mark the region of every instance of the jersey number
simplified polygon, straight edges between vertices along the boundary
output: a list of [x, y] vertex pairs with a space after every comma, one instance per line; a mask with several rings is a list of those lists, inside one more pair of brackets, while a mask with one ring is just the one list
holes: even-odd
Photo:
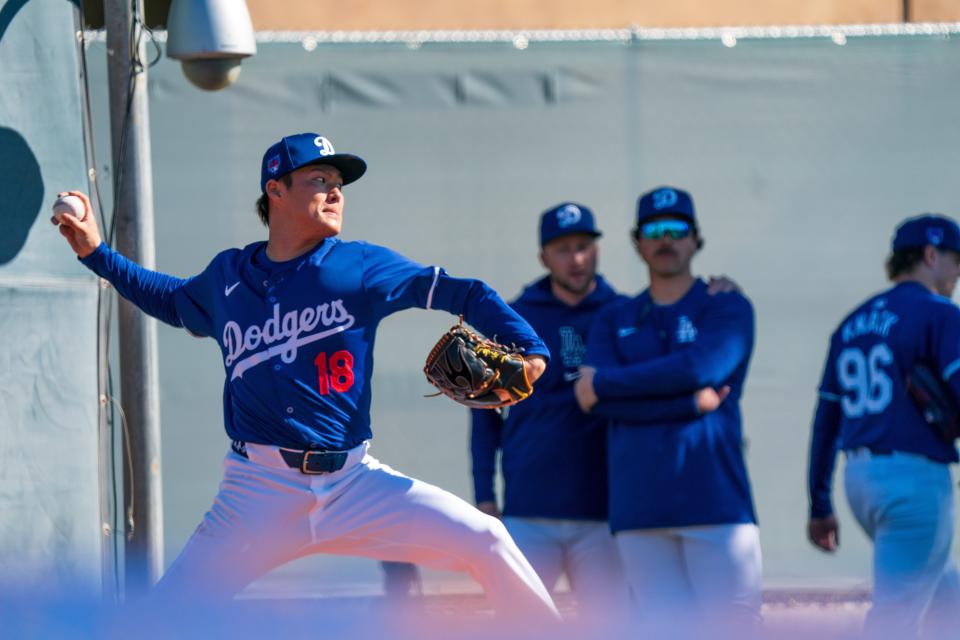
[[319, 393], [327, 396], [332, 390], [341, 393], [348, 391], [354, 384], [353, 364], [354, 360], [350, 351], [342, 350], [334, 353], [328, 357], [327, 352], [320, 352], [316, 357], [314, 362], [318, 369]]
[[893, 385], [892, 381], [882, 367], [893, 364], [893, 355], [888, 346], [882, 342], [872, 347], [867, 355], [859, 348], [851, 347], [843, 350], [837, 360], [837, 368], [840, 384], [847, 393], [842, 399], [842, 408], [847, 418], [858, 418], [866, 414], [878, 414], [884, 411], [892, 399]]

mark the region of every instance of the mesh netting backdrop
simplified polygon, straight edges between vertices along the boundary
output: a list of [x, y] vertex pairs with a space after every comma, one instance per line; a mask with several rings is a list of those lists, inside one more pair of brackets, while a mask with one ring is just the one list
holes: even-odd
[[[830, 331], [849, 308], [885, 284], [882, 266], [894, 224], [911, 213], [929, 210], [955, 214], [960, 187], [954, 175], [960, 135], [955, 106], [960, 95], [960, 42], [955, 37], [850, 37], [842, 47], [829, 38], [743, 40], [727, 48], [719, 40], [532, 43], [524, 50], [504, 44], [319, 44], [260, 42], [257, 56], [246, 61], [237, 86], [211, 95], [188, 86], [177, 64], [165, 58], [151, 69], [150, 100], [159, 269], [183, 276], [200, 272], [217, 251], [266, 237], [253, 211], [262, 150], [285, 133], [314, 130], [330, 138], [339, 150], [358, 153], [371, 164], [367, 176], [347, 189], [344, 237], [386, 244], [419, 261], [486, 280], [508, 298], [542, 273], [537, 257], [536, 226], [539, 212], [562, 199], [581, 201], [595, 209], [602, 229], [601, 270], [620, 290], [633, 293], [645, 286], [645, 271], [627, 240], [638, 193], [665, 182], [687, 188], [694, 194], [707, 246], [694, 263], [699, 274], [730, 274], [757, 307], [757, 345], [743, 403], [748, 461], [759, 514], [767, 585], [869, 577], [869, 547], [847, 512], [839, 482], [836, 494], [845, 534], [843, 550], [833, 559], [814, 551], [805, 540], [807, 443], [816, 390]], [[409, 311], [387, 319], [379, 333], [374, 384], [374, 454], [390, 465], [470, 499], [466, 412], [445, 399], [427, 399], [420, 363], [439, 332], [454, 320], [446, 314]], [[213, 498], [227, 444], [221, 421], [222, 365], [214, 342], [199, 343], [181, 331], [160, 330], [167, 561], [179, 550]], [[321, 560], [310, 565], [316, 583], [376, 580], [376, 567], [370, 562]], [[89, 47], [99, 148], [108, 149], [103, 43]]]

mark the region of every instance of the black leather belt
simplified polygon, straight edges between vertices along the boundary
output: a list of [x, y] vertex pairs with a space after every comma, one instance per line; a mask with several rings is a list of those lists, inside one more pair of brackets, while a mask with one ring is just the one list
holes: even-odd
[[311, 475], [334, 472], [342, 469], [346, 462], [348, 455], [348, 451], [306, 451], [279, 449], [282, 458], [290, 467], [299, 469], [302, 473]]
[[[348, 458], [349, 451], [336, 451], [292, 450], [280, 448], [278, 450], [283, 460], [289, 467], [297, 469], [305, 474], [312, 475], [335, 472], [343, 468]], [[234, 440], [231, 444], [232, 450], [243, 457], [248, 458], [245, 442]]]

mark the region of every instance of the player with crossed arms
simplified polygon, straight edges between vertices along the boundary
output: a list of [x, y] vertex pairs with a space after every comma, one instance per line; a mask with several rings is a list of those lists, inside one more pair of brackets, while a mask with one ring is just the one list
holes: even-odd
[[269, 240], [219, 253], [201, 274], [185, 280], [142, 268], [103, 244], [86, 195], [72, 191], [86, 207], [85, 217], [59, 216], [60, 230], [85, 265], [112, 283], [119, 293], [147, 313], [167, 323], [218, 341], [225, 365], [224, 424], [233, 443], [224, 463], [224, 477], [211, 509], [156, 588], [161, 598], [228, 599], [263, 573], [296, 558], [315, 553], [353, 555], [468, 572], [482, 585], [491, 603], [503, 614], [557, 620], [556, 610], [544, 586], [500, 522], [448, 492], [393, 471], [368, 454], [373, 353], [377, 325], [387, 315], [410, 307], [435, 308], [461, 315], [481, 331], [525, 349], [523, 367], [530, 382], [544, 371], [548, 350], [531, 328], [482, 281], [449, 277], [443, 269], [420, 265], [386, 248], [366, 243], [339, 241], [344, 203], [343, 187], [363, 176], [367, 164], [358, 156], [336, 153], [328, 139], [313, 133], [286, 136], [267, 150], [262, 159], [258, 213], [269, 230]]
[[960, 309], [949, 300], [960, 274], [960, 226], [943, 216], [924, 215], [904, 221], [896, 231], [886, 269], [895, 286], [869, 298], [846, 317], [832, 335], [820, 388], [810, 447], [809, 475], [810, 515], [807, 534], [814, 545], [828, 553], [837, 550], [839, 528], [831, 500], [832, 476], [838, 449], [846, 453], [845, 486], [848, 502], [858, 523], [874, 543], [874, 601], [864, 624], [869, 636], [914, 638], [926, 622], [945, 624], [954, 638], [960, 625], [960, 581], [950, 553], [955, 519], [953, 490], [948, 465], [959, 461], [952, 434], [946, 435], [932, 428], [908, 393], [908, 377], [920, 363], [945, 380], [943, 391], [956, 402], [960, 397]]
[[[530, 399], [501, 413], [483, 410], [472, 411], [471, 447], [476, 506], [490, 515], [501, 516], [494, 489], [498, 450], [503, 478], [503, 519], [509, 533], [551, 591], [565, 574], [577, 601], [578, 620], [615, 620], [622, 617], [628, 598], [619, 553], [608, 526], [607, 416], [600, 407], [593, 415], [585, 415], [577, 404], [573, 389], [585, 354], [587, 334], [595, 317], [607, 306], [625, 301], [597, 271], [600, 235], [592, 211], [581, 203], [563, 202], [541, 213], [539, 228], [540, 260], [548, 273], [527, 286], [511, 306], [527, 320], [547, 344], [554, 358]], [[631, 403], [630, 409], [637, 419], [684, 418], [715, 410], [723, 399], [710, 387], [669, 399], [660, 397]], [[736, 286], [728, 278], [710, 279], [709, 294], [733, 290]]]
[[[747, 630], [757, 623], [761, 602], [761, 553], [759, 535], [744, 455], [740, 406], [755, 337], [752, 303], [738, 291], [711, 295], [708, 283], [692, 274], [692, 260], [704, 245], [691, 195], [683, 190], [665, 186], [643, 194], [638, 201], [633, 243], [648, 270], [650, 286], [638, 296], [600, 310], [590, 330], [584, 367], [574, 389], [579, 405], [591, 414], [608, 417], [609, 516], [639, 620], [655, 630], [654, 635], [677, 634], [685, 623], [713, 625], [718, 619]], [[703, 387], [713, 387], [722, 403], [710, 413], [700, 412], [691, 399]]]

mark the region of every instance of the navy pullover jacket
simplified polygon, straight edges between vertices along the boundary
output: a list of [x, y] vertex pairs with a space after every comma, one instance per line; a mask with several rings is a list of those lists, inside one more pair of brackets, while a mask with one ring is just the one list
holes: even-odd
[[568, 306], [552, 293], [548, 276], [529, 285], [511, 305], [534, 329], [554, 357], [528, 399], [508, 409], [505, 420], [493, 410], [472, 410], [471, 451], [476, 502], [494, 501], [495, 458], [498, 449], [502, 452], [501, 467], [504, 479], [503, 515], [562, 519], [607, 520], [606, 418], [582, 414], [576, 402], [572, 388], [583, 360], [589, 328], [598, 310], [611, 302], [625, 298], [614, 290], [598, 275], [595, 291], [576, 306]]
[[[755, 338], [752, 304], [740, 293], [707, 294], [707, 285], [699, 278], [683, 298], [671, 305], [655, 305], [647, 291], [630, 300], [604, 309], [597, 317], [590, 335], [586, 364], [597, 367], [594, 383], [599, 402], [592, 412], [612, 418], [609, 433], [610, 521], [612, 531], [756, 522], [744, 457], [739, 403]], [[704, 386], [718, 388], [729, 384], [731, 393], [718, 410], [699, 417], [691, 410], [686, 417], [666, 413], [667, 407]], [[664, 400], [660, 414], [637, 410], [637, 402]]]

